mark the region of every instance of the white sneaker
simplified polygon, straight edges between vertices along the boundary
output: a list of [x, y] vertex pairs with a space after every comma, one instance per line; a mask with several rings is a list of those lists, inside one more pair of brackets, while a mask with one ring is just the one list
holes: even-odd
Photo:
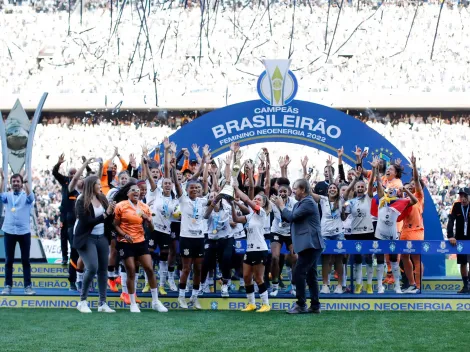
[[224, 284], [223, 286], [222, 284], [221, 291], [221, 296], [227, 298], [225, 297], [229, 297], [228, 285]]
[[179, 291], [178, 290], [178, 289], [173, 278], [169, 279], [168, 279], [167, 283], [168, 283], [170, 291], [175, 292]]
[[136, 304], [131, 304], [130, 307], [130, 312], [133, 313], [139, 313], [141, 312], [138, 305]]
[[193, 288], [193, 284], [188, 282], [187, 283], [185, 291], [187, 293], [191, 292]]
[[112, 309], [105, 303], [98, 308], [98, 312], [109, 313], [115, 313], [116, 311]]
[[82, 313], [92, 313], [92, 312], [88, 306], [88, 302], [86, 300], [84, 301], [80, 301], [77, 306], [77, 309]]
[[201, 310], [202, 308], [200, 304], [197, 296], [191, 296], [190, 301], [190, 303], [192, 303], [194, 308], [198, 310]]
[[378, 292], [376, 293], [380, 294], [384, 294], [385, 293], [385, 289], [383, 285], [379, 285], [378, 288]]
[[206, 283], [205, 284], [202, 290], [200, 290], [201, 294], [204, 293], [211, 293], [211, 289], [210, 284]]
[[418, 290], [416, 286], [414, 285], [410, 286], [402, 293], [413, 294], [414, 294], [418, 292]]
[[152, 303], [152, 309], [157, 311], [160, 312], [165, 313], [163, 312], [168, 312], [168, 309], [160, 302], [162, 301], [157, 300], [157, 301]]
[[278, 289], [274, 289], [269, 295], [271, 297], [276, 297], [278, 295], [279, 291]]
[[330, 294], [330, 289], [328, 285], [322, 285], [322, 288], [320, 292], [322, 294]]
[[335, 294], [343, 294], [343, 289], [341, 285], [337, 285], [334, 291]]
[[398, 294], [402, 294], [403, 293], [400, 287], [398, 286], [396, 286], [395, 289], [395, 293]]
[[184, 309], [188, 309], [188, 307], [187, 303], [185, 299], [185, 297], [178, 297], [178, 301], [180, 308]]

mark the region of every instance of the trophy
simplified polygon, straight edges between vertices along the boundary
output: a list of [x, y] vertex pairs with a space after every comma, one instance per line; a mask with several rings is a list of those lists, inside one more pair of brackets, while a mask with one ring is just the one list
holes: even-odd
[[229, 200], [233, 200], [235, 192], [234, 188], [232, 185], [234, 181], [236, 182], [239, 174], [241, 170], [241, 159], [242, 155], [241, 151], [238, 151], [235, 155], [233, 164], [231, 168], [231, 179], [227, 180], [220, 194], [224, 199]]

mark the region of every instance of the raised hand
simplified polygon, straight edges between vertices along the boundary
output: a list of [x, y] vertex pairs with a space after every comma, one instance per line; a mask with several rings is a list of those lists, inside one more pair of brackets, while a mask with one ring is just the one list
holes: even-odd
[[[136, 163], [136, 159], [134, 154], [130, 154], [129, 157], [129, 164], [135, 169], [137, 167]], [[147, 154], [143, 152], [143, 156], [144, 156]]]
[[288, 155], [287, 154], [284, 160], [285, 160], [285, 167], [287, 167], [291, 162], [292, 161]]
[[199, 150], [199, 146], [196, 144], [192, 144], [192, 149], [195, 154], [198, 154]]
[[280, 158], [279, 156], [279, 166], [281, 169], [286, 166], [285, 159], [285, 158], [281, 156]]
[[394, 164], [399, 165], [397, 166], [401, 165], [402, 161], [400, 158], [396, 158], [398, 159], [395, 159]]
[[174, 154], [176, 154], [177, 146], [174, 142], [171, 142], [170, 145], [170, 151]]
[[87, 159], [85, 156], [82, 156], [81, 159], [83, 163], [85, 163]]
[[303, 168], [306, 168], [309, 160], [307, 156], [304, 156], [303, 160], [302, 158], [301, 160], [301, 164]]
[[373, 158], [372, 162], [369, 162], [373, 168], [377, 168], [379, 165], [379, 158], [376, 154]]
[[416, 164], [416, 156], [415, 158], [413, 151], [412, 154], [410, 158], [411, 164], [410, 166], [415, 166]]
[[360, 147], [356, 146], [356, 150], [352, 152], [354, 153], [355, 156], [359, 158], [362, 154], [362, 149]]
[[326, 162], [328, 167], [330, 167], [334, 164], [332, 156], [328, 156], [328, 158]]
[[[148, 147], [146, 143], [145, 142], [142, 146], [142, 154], [146, 156], [147, 154], [148, 156], [149, 150], [148, 152]], [[135, 161], [135, 158], [134, 159]]]
[[210, 164], [212, 160], [211, 158], [211, 154], [210, 153], [206, 155], [205, 154], [203, 161], [206, 164]]
[[264, 167], [264, 163], [263, 161], [259, 164], [258, 169], [258, 174], [260, 175], [265, 173], [266, 172], [266, 168]]
[[165, 137], [163, 141], [163, 145], [165, 150], [169, 150], [171, 146], [170, 142], [168, 137]]
[[65, 162], [65, 154], [63, 153], [59, 156], [58, 163], [61, 164]]
[[210, 154], [210, 152], [209, 145], [205, 144], [207, 145], [204, 145], [203, 150], [203, 155], [206, 156]]
[[341, 148], [337, 149], [337, 154], [338, 158], [342, 158], [344, 154], [344, 147], [342, 146]]
[[189, 158], [190, 154], [189, 150], [186, 148], [182, 148], [181, 151], [182, 149], [185, 158]]
[[240, 144], [237, 142], [232, 142], [230, 148], [230, 150], [234, 152], [235, 153], [237, 153], [240, 149]]
[[115, 146], [114, 151], [113, 157], [117, 156], [119, 154], [118, 147], [116, 147]]

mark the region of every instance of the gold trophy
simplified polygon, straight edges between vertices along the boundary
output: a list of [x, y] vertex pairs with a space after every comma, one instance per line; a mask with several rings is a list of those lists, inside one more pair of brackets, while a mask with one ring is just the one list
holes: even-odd
[[241, 151], [238, 151], [235, 155], [233, 164], [232, 166], [231, 179], [226, 181], [226, 182], [221, 192], [220, 191], [221, 196], [227, 200], [233, 200], [235, 192], [234, 188], [232, 185], [234, 180], [236, 181], [241, 170], [241, 159], [242, 155]]

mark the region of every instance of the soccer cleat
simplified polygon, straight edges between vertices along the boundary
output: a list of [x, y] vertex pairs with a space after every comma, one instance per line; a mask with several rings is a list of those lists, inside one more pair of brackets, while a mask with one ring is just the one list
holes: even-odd
[[198, 310], [201, 310], [202, 308], [200, 304], [197, 296], [191, 296], [190, 301], [190, 303], [192, 303], [194, 308]]
[[373, 291], [372, 284], [366, 284], [366, 290], [367, 294], [373, 294]]
[[394, 289], [396, 294], [400, 294], [404, 293], [401, 291], [401, 287], [397, 286], [398, 287], [394, 287], [396, 288]]
[[362, 289], [363, 285], [361, 284], [357, 284], [355, 285], [354, 294], [360, 294], [362, 293]]
[[229, 294], [228, 285], [222, 285], [221, 290], [221, 296], [225, 298], [229, 297]]
[[322, 288], [320, 292], [322, 294], [330, 294], [330, 289], [328, 285], [322, 285]]
[[108, 285], [109, 289], [113, 292], [118, 292], [118, 289], [116, 285], [116, 281], [111, 279], [108, 279]]
[[202, 293], [211, 293], [211, 288], [209, 284], [207, 283], [205, 284], [204, 285], [202, 291], [201, 289]]
[[463, 288], [456, 293], [458, 294], [466, 294], [470, 293], [470, 292], [469, 288], [464, 286], [465, 287], [461, 287]]
[[166, 293], [164, 286], [159, 286], [158, 289], [159, 295], [163, 295], [163, 296], [167, 295], [167, 291]]
[[98, 312], [107, 313], [116, 313], [116, 311], [112, 309], [105, 303], [98, 308]]
[[271, 309], [270, 305], [268, 304], [264, 304], [255, 312], [260, 313], [269, 312]]
[[122, 281], [121, 276], [117, 276], [115, 279], [115, 281], [117, 285], [121, 285], [122, 287]]
[[183, 297], [178, 297], [178, 303], [180, 308], [183, 309], [188, 309], [188, 306], [185, 298]]
[[27, 295], [35, 295], [36, 293], [32, 288], [31, 286], [26, 286], [24, 289], [24, 294]]
[[139, 299], [138, 300], [137, 296], [135, 292], [136, 303], [139, 304], [143, 302]]
[[2, 295], [10, 295], [12, 291], [12, 287], [8, 285], [9, 286], [5, 286], [2, 292]]
[[92, 313], [92, 312], [88, 306], [88, 305], [87, 301], [80, 301], [77, 305], [77, 310], [78, 310], [82, 313]]
[[344, 288], [343, 286], [343, 293], [350, 293], [352, 292], [350, 287], [349, 286], [345, 286]]
[[335, 294], [343, 294], [343, 289], [341, 285], [337, 285], [334, 291]]
[[256, 306], [254, 304], [248, 303], [246, 307], [240, 310], [243, 312], [257, 311], [256, 310]]
[[385, 293], [385, 289], [383, 285], [379, 285], [378, 288], [378, 292], [376, 293], [380, 294], [384, 294]]
[[130, 312], [133, 313], [139, 313], [141, 312], [137, 304], [131, 304], [130, 307]]
[[160, 302], [162, 301], [157, 300], [157, 301], [152, 303], [152, 309], [162, 313], [167, 312], [168, 312], [168, 309]]
[[147, 293], [150, 292], [151, 287], [150, 287], [149, 283], [146, 283], [144, 287], [141, 292], [143, 293]]
[[132, 304], [130, 302], [130, 297], [128, 293], [121, 293], [120, 298], [120, 300], [124, 302], [124, 303], [128, 305]]
[[279, 292], [278, 289], [274, 289], [269, 295], [269, 296], [274, 297], [276, 297], [277, 296]]
[[177, 287], [173, 278], [169, 279], [168, 278], [168, 282], [167, 280], [169, 287], [170, 291], [175, 292], [179, 291], [178, 290]]

